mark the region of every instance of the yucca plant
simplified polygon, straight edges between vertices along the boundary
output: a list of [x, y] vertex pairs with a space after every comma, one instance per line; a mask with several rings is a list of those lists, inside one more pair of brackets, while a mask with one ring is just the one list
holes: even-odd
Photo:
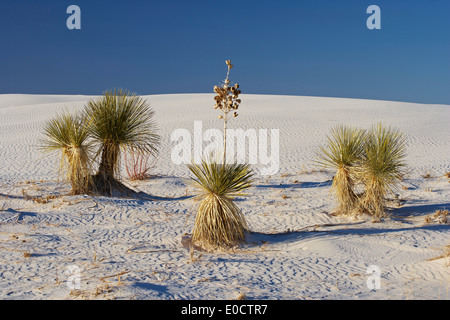
[[154, 112], [146, 100], [133, 93], [122, 90], [106, 91], [103, 96], [95, 100], [89, 101], [85, 108], [86, 118], [92, 122], [91, 136], [99, 147], [96, 157], [99, 162], [99, 168], [97, 174], [93, 177], [98, 191], [103, 194], [111, 195], [114, 189], [120, 189], [124, 187], [118, 181], [120, 173], [120, 160], [122, 152], [128, 149], [134, 152], [141, 152], [156, 155], [160, 141], [160, 137], [156, 132], [156, 127], [153, 120]]
[[360, 202], [361, 210], [375, 218], [381, 218], [386, 216], [386, 197], [389, 193], [393, 193], [402, 179], [405, 172], [406, 165], [405, 160], [406, 152], [406, 139], [402, 132], [395, 129], [378, 124], [371, 129], [366, 138], [361, 160], [356, 171], [357, 178], [363, 182], [365, 189]]
[[201, 164], [191, 164], [187, 166], [195, 176], [193, 179], [199, 191], [197, 198], [201, 200], [195, 221], [192, 238], [193, 242], [206, 246], [217, 247], [230, 247], [245, 241], [245, 236], [248, 229], [247, 223], [245, 218], [241, 211], [233, 201], [234, 196], [243, 195], [242, 191], [250, 187], [253, 174], [248, 164], [224, 164], [220, 163], [216, 160], [210, 161], [204, 159]]
[[83, 194], [88, 193], [92, 186], [91, 171], [91, 157], [92, 145], [88, 140], [90, 123], [82, 117], [76, 115], [72, 115], [67, 112], [56, 116], [47, 122], [44, 126], [44, 131], [45, 139], [42, 146], [45, 151], [59, 151], [61, 154], [61, 158], [58, 177], [62, 175], [66, 181], [70, 182], [72, 189], [72, 194]]
[[350, 215], [354, 214], [354, 210], [358, 202], [358, 197], [355, 191], [356, 182], [354, 175], [354, 170], [355, 166], [361, 158], [365, 139], [365, 131], [361, 129], [341, 125], [332, 129], [331, 133], [327, 138], [327, 142], [325, 146], [320, 147], [316, 153], [316, 159], [315, 161], [317, 165], [335, 170], [332, 186], [338, 203], [336, 214], [346, 215]]
[[[219, 153], [202, 160], [201, 164], [192, 164], [187, 166], [193, 174], [196, 187], [200, 191], [196, 198], [201, 200], [195, 220], [192, 238], [193, 242], [205, 247], [219, 248], [230, 247], [244, 241], [248, 226], [245, 218], [241, 211], [233, 201], [233, 197], [243, 194], [241, 192], [251, 186], [253, 173], [248, 164], [226, 163], [226, 134], [228, 118], [228, 113], [237, 109], [241, 101], [238, 97], [241, 92], [237, 83], [234, 87], [230, 87], [229, 73], [232, 67], [231, 61], [227, 59], [226, 63], [228, 67], [227, 76], [223, 84], [214, 87], [215, 97], [215, 109], [219, 109], [223, 113], [218, 117], [224, 121], [224, 140], [222, 160]], [[237, 117], [236, 110], [232, 116]]]

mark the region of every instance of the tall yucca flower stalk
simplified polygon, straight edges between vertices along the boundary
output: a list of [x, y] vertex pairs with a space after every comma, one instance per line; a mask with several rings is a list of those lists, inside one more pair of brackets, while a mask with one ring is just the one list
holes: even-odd
[[228, 68], [226, 78], [221, 86], [215, 86], [214, 91], [217, 95], [214, 97], [215, 103], [214, 109], [218, 109], [223, 113], [219, 117], [219, 119], [223, 119], [224, 125], [223, 133], [224, 137], [223, 146], [223, 158], [222, 163], [226, 163], [226, 147], [228, 115], [233, 110], [233, 117], [237, 117], [238, 115], [236, 111], [239, 107], [241, 100], [238, 96], [241, 94], [241, 90], [239, 88], [239, 84], [235, 84], [234, 86], [229, 86], [231, 82], [229, 78], [230, 72], [233, 67], [230, 60], [225, 60]]
[[355, 191], [354, 167], [361, 158], [364, 145], [365, 131], [360, 129], [345, 126], [341, 126], [334, 127], [327, 139], [326, 145], [319, 148], [316, 161], [318, 165], [336, 170], [333, 180], [332, 186], [338, 203], [336, 214], [349, 215], [354, 214], [354, 210], [358, 202], [358, 197]]
[[362, 181], [365, 187], [365, 191], [360, 202], [362, 210], [375, 218], [381, 218], [386, 216], [386, 197], [389, 193], [393, 193], [402, 179], [405, 172], [406, 165], [405, 161], [406, 151], [406, 139], [402, 132], [395, 129], [378, 124], [372, 128], [367, 136], [361, 160], [356, 170], [358, 178]]
[[59, 170], [59, 176], [63, 175], [65, 180], [71, 183], [72, 190], [72, 194], [83, 194], [88, 193], [92, 185], [91, 174], [91, 156], [92, 146], [88, 141], [90, 124], [84, 118], [66, 113], [54, 117], [44, 125], [44, 131], [45, 139], [42, 146], [45, 151], [59, 151], [61, 154], [61, 158]]
[[214, 248], [221, 247], [230, 247], [245, 241], [245, 235], [248, 230], [247, 223], [243, 214], [233, 201], [234, 196], [242, 195], [242, 191], [250, 187], [251, 183], [252, 173], [248, 164], [221, 164], [214, 160], [212, 161], [203, 160], [201, 164], [192, 164], [187, 166], [194, 175], [195, 184], [199, 191], [197, 198], [201, 199], [194, 226], [192, 238], [193, 242], [205, 246], [210, 246]]
[[[215, 158], [203, 159], [201, 164], [192, 164], [187, 166], [194, 175], [193, 179], [199, 192], [196, 198], [201, 200], [196, 217], [193, 230], [192, 241], [202, 246], [217, 248], [230, 247], [245, 241], [245, 235], [248, 230], [248, 226], [244, 216], [239, 208], [233, 201], [233, 197], [241, 195], [243, 191], [251, 186], [253, 174], [248, 164], [226, 163], [226, 134], [229, 112], [237, 110], [241, 101], [238, 97], [241, 92], [237, 83], [233, 88], [229, 86], [229, 73], [233, 66], [228, 59], [226, 63], [228, 67], [226, 78], [222, 86], [214, 86], [215, 98], [215, 109], [219, 109], [223, 113], [218, 117], [224, 120], [224, 134], [223, 159], [217, 153]], [[238, 113], [234, 112], [234, 118]]]
[[94, 179], [96, 183], [98, 191], [111, 196], [113, 189], [121, 189], [122, 185], [118, 183], [121, 153], [127, 148], [133, 152], [141, 152], [156, 155], [160, 141], [160, 137], [156, 132], [156, 126], [153, 120], [154, 112], [146, 100], [133, 93], [121, 90], [107, 91], [103, 96], [95, 100], [90, 100], [85, 109], [86, 116], [92, 123], [91, 135], [93, 139], [99, 147], [97, 154], [99, 161], [99, 169]]

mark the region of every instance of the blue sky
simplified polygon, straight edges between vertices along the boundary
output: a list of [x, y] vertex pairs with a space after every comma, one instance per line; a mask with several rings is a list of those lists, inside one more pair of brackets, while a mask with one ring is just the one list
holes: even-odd
[[[99, 94], [108, 89], [123, 88], [142, 94], [189, 93], [211, 93], [212, 87], [225, 78], [226, 69], [225, 60], [230, 58], [235, 66], [230, 79], [240, 84], [243, 93], [323, 96], [450, 104], [450, 0], [398, 0], [230, 1], [165, 1], [49, 0], [2, 0], [0, 4], [0, 93], [73, 94]], [[66, 27], [67, 7], [74, 4], [81, 8], [81, 30], [70, 30]], [[370, 30], [366, 27], [367, 7], [374, 4], [381, 8], [381, 30]]]

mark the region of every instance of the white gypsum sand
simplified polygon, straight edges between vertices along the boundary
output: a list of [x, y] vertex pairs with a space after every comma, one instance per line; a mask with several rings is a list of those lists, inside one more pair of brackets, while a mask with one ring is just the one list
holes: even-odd
[[[256, 175], [254, 185], [237, 203], [244, 213], [252, 231], [244, 245], [233, 253], [208, 253], [190, 250], [183, 245], [184, 234], [191, 232], [196, 209], [187, 166], [173, 164], [170, 153], [176, 142], [170, 140], [172, 131], [183, 128], [193, 132], [194, 121], [202, 121], [203, 131], [212, 128], [222, 129], [222, 124], [213, 108], [213, 94], [146, 95], [154, 111], [162, 139], [161, 149], [151, 179], [137, 182], [126, 181], [126, 171], [122, 170], [123, 181], [143, 194], [134, 198], [65, 195], [71, 187], [57, 182], [58, 158], [41, 152], [38, 148], [44, 122], [61, 110], [80, 111], [91, 96], [0, 95], [0, 299], [234, 299], [243, 294], [251, 299], [449, 299], [450, 261], [448, 257], [438, 258], [450, 241], [450, 225], [437, 219], [425, 220], [436, 211], [450, 208], [450, 185], [445, 174], [450, 171], [450, 151], [449, 134], [450, 106], [353, 99], [262, 95], [242, 95], [241, 114], [228, 128], [280, 130], [280, 171], [272, 176]], [[323, 143], [331, 128], [340, 123], [366, 128], [379, 121], [404, 131], [408, 139], [407, 160], [410, 172], [403, 181], [391, 209], [392, 216], [376, 224], [367, 217], [354, 221], [328, 215], [336, 208], [330, 186], [333, 174], [313, 167], [314, 148]], [[372, 291], [367, 285], [373, 275], [366, 272], [373, 264], [380, 270], [380, 288]], [[79, 284], [76, 280], [75, 270], [79, 271]]]

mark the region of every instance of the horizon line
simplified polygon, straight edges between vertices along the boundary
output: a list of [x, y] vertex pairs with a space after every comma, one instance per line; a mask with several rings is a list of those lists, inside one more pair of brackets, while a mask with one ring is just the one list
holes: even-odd
[[[291, 94], [285, 93], [286, 94], [260, 93], [242, 93], [242, 95], [255, 95], [278, 96], [301, 97], [319, 98], [342, 99], [360, 100], [381, 101], [389, 102], [408, 103], [430, 105], [443, 105], [450, 106], [450, 102], [446, 103], [432, 102], [434, 103], [426, 102], [421, 102], [402, 100], [394, 99], [394, 100], [371, 98], [352, 97], [338, 96], [312, 95]], [[112, 89], [108, 89], [99, 94], [88, 94], [78, 93], [74, 94], [56, 93], [0, 93], [0, 96], [7, 95], [23, 95], [46, 96], [90, 96], [97, 97], [103, 95], [103, 93]], [[153, 94], [138, 93], [132, 90], [128, 91], [135, 93], [140, 96], [146, 96], [169, 95], [208, 95], [206, 94], [214, 95], [214, 92], [194, 92], [160, 93], [151, 93]]]

